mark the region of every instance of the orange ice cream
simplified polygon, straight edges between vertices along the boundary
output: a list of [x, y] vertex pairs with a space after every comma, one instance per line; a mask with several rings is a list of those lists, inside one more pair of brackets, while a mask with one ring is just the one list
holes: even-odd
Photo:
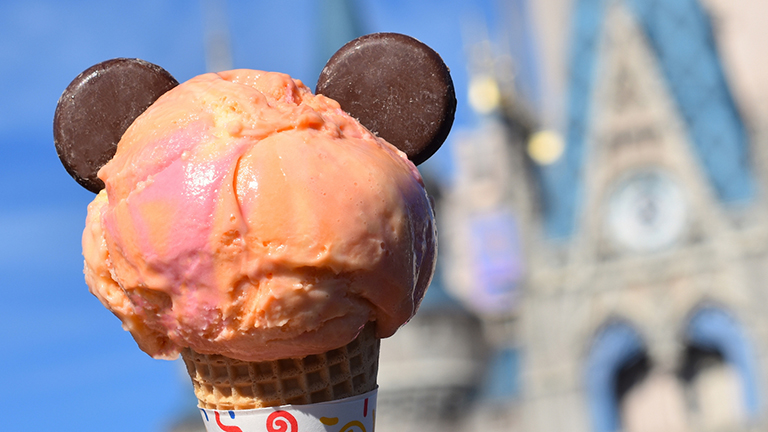
[[200, 75], [166, 93], [132, 124], [120, 140], [115, 157], [98, 172], [106, 186], [89, 206], [83, 241], [86, 280], [92, 293], [123, 322], [142, 350], [157, 358], [175, 358], [184, 346], [205, 354], [219, 354], [246, 361], [262, 361], [316, 354], [350, 343], [368, 321], [376, 321], [378, 337], [390, 336], [415, 313], [434, 272], [436, 240], [433, 212], [419, 172], [401, 151], [374, 135], [340, 109], [334, 100], [313, 93], [300, 82], [283, 74], [246, 70]]

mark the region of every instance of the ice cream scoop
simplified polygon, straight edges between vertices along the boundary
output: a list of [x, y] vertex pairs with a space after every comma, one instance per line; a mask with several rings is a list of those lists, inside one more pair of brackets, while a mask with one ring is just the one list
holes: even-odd
[[163, 95], [129, 127], [119, 143], [116, 155], [98, 172], [106, 187], [89, 207], [83, 243], [86, 279], [93, 293], [121, 319], [143, 350], [155, 357], [173, 358], [185, 347], [251, 362], [320, 353], [350, 342], [368, 321], [376, 321], [378, 337], [390, 336], [415, 313], [432, 275], [435, 256], [435, 229], [432, 210], [419, 173], [403, 153], [365, 129], [329, 98], [314, 95], [304, 85], [283, 74], [244, 70], [198, 76]]
[[[201, 408], [229, 410], [364, 397], [363, 404], [375, 396], [379, 339], [391, 335], [414, 315], [432, 278], [436, 254], [436, 232], [432, 206], [415, 163], [427, 159], [443, 141], [453, 121], [455, 99], [448, 69], [429, 47], [402, 35], [384, 34], [363, 41], [364, 54], [351, 63], [338, 54], [327, 65], [317, 89], [330, 95], [339, 88], [338, 76], [354, 77], [344, 71], [371, 56], [404, 63], [402, 68], [384, 67], [380, 82], [366, 78], [352, 102], [342, 95], [342, 104], [322, 94], [315, 95], [303, 84], [285, 74], [243, 69], [201, 75], [177, 86], [170, 74], [141, 60], [118, 59], [90, 68], [101, 73], [99, 81], [79, 76], [64, 93], [57, 109], [54, 134], [62, 162], [77, 181], [98, 194], [89, 207], [83, 239], [86, 281], [92, 293], [119, 318], [143, 351], [157, 358], [184, 357]], [[114, 109], [77, 111], [91, 100], [102, 107], [111, 77], [124, 84], [137, 74], [132, 90], [147, 82], [151, 81], [169, 84], [170, 91], [127, 92]], [[387, 102], [363, 114], [357, 109], [396, 81], [398, 73], [409, 76], [409, 86], [388, 92]], [[406, 153], [376, 134], [381, 130], [399, 130], [397, 146], [406, 146]], [[112, 141], [100, 139], [99, 124], [122, 136], [115, 150]], [[96, 132], [83, 135], [64, 133], [85, 124]], [[121, 103], [150, 105], [125, 111]], [[401, 139], [409, 127], [418, 140]], [[367, 118], [373, 130], [355, 118]], [[412, 123], [414, 115], [428, 120]], [[102, 167], [95, 159], [110, 161]], [[413, 53], [404, 59], [401, 50]], [[90, 125], [89, 116], [100, 120]]]

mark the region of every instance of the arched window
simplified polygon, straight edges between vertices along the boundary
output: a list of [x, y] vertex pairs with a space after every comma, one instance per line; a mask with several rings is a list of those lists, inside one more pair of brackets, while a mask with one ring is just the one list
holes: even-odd
[[[722, 386], [722, 392], [732, 391], [735, 383], [741, 394], [738, 399], [744, 407], [735, 407], [737, 416], [742, 412], [749, 417], [756, 418], [759, 412], [759, 397], [757, 385], [758, 379], [751, 346], [740, 324], [729, 314], [720, 308], [708, 306], [700, 308], [693, 313], [685, 329], [684, 342], [688, 348], [683, 364], [683, 378], [692, 382], [704, 372], [708, 372], [702, 380], [708, 380]], [[707, 384], [699, 385], [696, 393], [701, 403], [707, 404], [708, 390]], [[728, 375], [734, 373], [738, 382], [728, 381]], [[707, 365], [715, 366], [707, 371]]]
[[605, 325], [598, 331], [593, 340], [587, 357], [586, 372], [586, 388], [594, 430], [598, 432], [614, 432], [619, 429], [621, 424], [620, 413], [620, 402], [630, 388], [644, 379], [651, 367], [645, 344], [637, 331], [624, 321], [614, 321]]

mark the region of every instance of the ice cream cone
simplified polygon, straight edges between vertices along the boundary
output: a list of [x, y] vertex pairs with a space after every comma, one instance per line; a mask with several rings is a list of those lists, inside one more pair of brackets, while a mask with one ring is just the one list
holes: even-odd
[[201, 408], [224, 410], [238, 410], [260, 408], [290, 404], [301, 405], [337, 400], [366, 393], [376, 388], [380, 340], [375, 335], [375, 323], [369, 323], [355, 340], [345, 346], [320, 354], [303, 357], [261, 362], [248, 362], [217, 355], [199, 354], [188, 348], [181, 352]]

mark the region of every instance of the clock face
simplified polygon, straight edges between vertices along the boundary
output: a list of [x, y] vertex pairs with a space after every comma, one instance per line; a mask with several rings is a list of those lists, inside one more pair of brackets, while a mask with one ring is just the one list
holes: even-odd
[[606, 227], [610, 236], [619, 246], [640, 252], [650, 252], [665, 249], [679, 240], [685, 230], [687, 223], [687, 205], [683, 191], [676, 181], [670, 176], [658, 170], [649, 170], [635, 173], [619, 182], [609, 196], [608, 202]]

